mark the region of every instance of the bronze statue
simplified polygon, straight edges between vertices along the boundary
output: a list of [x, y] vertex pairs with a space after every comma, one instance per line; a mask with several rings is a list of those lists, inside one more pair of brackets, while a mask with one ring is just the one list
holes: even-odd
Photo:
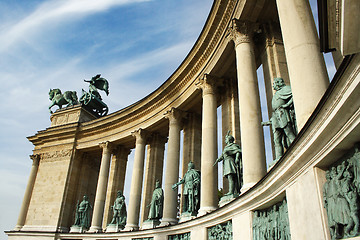
[[124, 229], [126, 224], [127, 216], [127, 214], [125, 202], [125, 198], [122, 193], [123, 192], [119, 190], [117, 193], [117, 197], [114, 202], [114, 205], [111, 207], [113, 211], [113, 217], [111, 223], [108, 225], [116, 225], [120, 228], [118, 229]]
[[324, 206], [326, 209], [328, 220], [328, 225], [332, 239], [336, 239], [354, 237], [359, 235], [360, 226], [359, 215], [360, 206], [359, 203], [359, 190], [357, 186], [357, 181], [354, 176], [358, 169], [356, 169], [355, 160], [359, 162], [358, 150], [356, 146], [354, 153], [350, 157], [346, 156], [342, 161], [329, 169], [326, 173], [326, 181], [323, 186], [323, 192]]
[[76, 208], [75, 217], [75, 221], [74, 226], [82, 227], [85, 230], [89, 229], [90, 225], [90, 220], [91, 222], [90, 215], [90, 211], [92, 207], [89, 202], [88, 198], [85, 194], [80, 204], [79, 201]]
[[229, 185], [229, 192], [224, 196], [231, 195], [236, 195], [240, 194], [240, 190], [242, 186], [242, 169], [241, 150], [240, 146], [234, 142], [234, 137], [230, 135], [230, 131], [229, 130], [225, 138], [226, 147], [225, 145], [222, 153], [219, 158], [215, 161], [214, 166], [219, 162], [223, 160], [223, 175], [228, 179]]
[[51, 106], [52, 108], [55, 104], [56, 105], [61, 109], [63, 104], [64, 106], [66, 103], [68, 108], [68, 106], [72, 106], [78, 104], [78, 100], [77, 96], [76, 91], [65, 91], [63, 95], [60, 89], [50, 89], [49, 94], [49, 98], [51, 102], [49, 109], [49, 110], [52, 115]]
[[97, 75], [91, 78], [91, 80], [84, 80], [84, 81], [89, 83], [89, 92], [86, 92], [86, 91], [82, 89], [82, 95], [79, 101], [87, 110], [91, 111], [94, 115], [99, 116], [99, 117], [104, 116], [108, 113], [108, 109], [107, 105], [103, 102], [100, 94], [97, 89], [102, 90], [108, 95], [109, 93], [109, 85], [108, 81], [104, 78], [100, 77], [101, 75], [102, 74], [97, 74]]
[[101, 77], [101, 74], [97, 74], [97, 75], [91, 78], [91, 80], [83, 80], [86, 82], [90, 83], [89, 86], [89, 93], [95, 96], [101, 100], [103, 100], [102, 99], [97, 89], [105, 91], [106, 95], [110, 94], [109, 93], [109, 85], [108, 81], [104, 78]]
[[164, 196], [163, 191], [161, 187], [160, 183], [157, 179], [155, 188], [152, 196], [151, 202], [149, 205], [150, 209], [149, 210], [148, 219], [151, 220], [158, 220], [162, 218], [163, 212], [163, 206]]
[[284, 152], [284, 148], [288, 148], [295, 138], [297, 133], [296, 121], [295, 116], [291, 87], [286, 85], [282, 78], [274, 78], [273, 89], [276, 91], [272, 99], [272, 106], [273, 112], [270, 121], [261, 123], [263, 126], [272, 125], [273, 137], [274, 141], [275, 153], [275, 161], [280, 159]]
[[191, 162], [189, 162], [188, 167], [188, 171], [185, 173], [183, 178], [177, 183], [172, 186], [172, 189], [175, 190], [179, 185], [184, 184], [183, 195], [184, 196], [183, 201], [183, 213], [187, 213], [192, 215], [190, 216], [196, 216], [200, 206], [200, 172], [194, 169], [195, 165]]

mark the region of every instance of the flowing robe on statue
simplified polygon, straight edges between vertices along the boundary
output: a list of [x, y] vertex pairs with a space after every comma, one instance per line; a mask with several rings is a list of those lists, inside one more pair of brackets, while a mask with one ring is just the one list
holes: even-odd
[[150, 205], [149, 216], [148, 214], [148, 219], [160, 219], [162, 218], [163, 210], [163, 205], [164, 197], [163, 190], [160, 188], [156, 188], [153, 193], [152, 198]]

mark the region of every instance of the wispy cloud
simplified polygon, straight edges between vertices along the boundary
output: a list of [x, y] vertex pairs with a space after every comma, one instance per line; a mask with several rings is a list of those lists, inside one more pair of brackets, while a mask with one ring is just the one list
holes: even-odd
[[4, 29], [0, 34], [7, 37], [0, 40], [0, 51], [7, 49], [11, 45], [20, 40], [25, 40], [30, 36], [35, 34], [43, 28], [46, 27], [51, 27], [51, 24], [57, 24], [67, 22], [71, 19], [84, 17], [96, 13], [105, 11], [113, 7], [149, 1], [151, 0], [104, 0], [100, 1], [96, 0], [79, 0], [75, 1], [71, 0], [54, 0], [46, 2], [41, 5], [33, 12], [15, 24]]

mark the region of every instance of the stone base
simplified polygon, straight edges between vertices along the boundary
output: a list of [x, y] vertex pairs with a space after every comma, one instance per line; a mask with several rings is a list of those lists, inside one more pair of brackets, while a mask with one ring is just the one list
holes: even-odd
[[84, 229], [84, 228], [80, 226], [74, 226], [76, 225], [70, 227], [70, 233], [82, 233], [86, 232], [87, 229]]
[[121, 228], [118, 228], [120, 227], [116, 224], [109, 224], [106, 228], [105, 232], [107, 233], [111, 233], [120, 232]]
[[221, 207], [236, 199], [239, 195], [240, 194], [229, 194], [231, 195], [226, 195], [222, 197], [221, 198], [219, 202], [219, 207]]
[[146, 229], [151, 229], [155, 228], [160, 225], [160, 221], [157, 219], [153, 219], [155, 220], [147, 220], [143, 222], [141, 229], [145, 230]]
[[193, 215], [190, 214], [192, 213], [184, 212], [186, 213], [182, 213], [179, 220], [179, 223], [188, 221], [196, 218], [196, 214], [195, 216]]
[[78, 122], [85, 122], [93, 120], [97, 118], [96, 116], [95, 116], [80, 105], [76, 105], [74, 106], [68, 107], [60, 109], [59, 109], [54, 113], [52, 114], [50, 118], [51, 122], [51, 127], [67, 124]]

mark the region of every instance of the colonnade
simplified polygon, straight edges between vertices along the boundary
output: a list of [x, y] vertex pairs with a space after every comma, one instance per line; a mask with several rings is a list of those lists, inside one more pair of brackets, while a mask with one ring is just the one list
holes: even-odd
[[[212, 165], [218, 156], [217, 115], [217, 110], [219, 99], [223, 106], [223, 130], [231, 129], [239, 144], [241, 139], [243, 170], [243, 182], [242, 193], [248, 190], [262, 178], [266, 172], [265, 150], [263, 133], [258, 81], [256, 72], [255, 45], [253, 41], [253, 33], [262, 31], [259, 24], [241, 20], [233, 19], [228, 30], [228, 40], [234, 42], [236, 61], [237, 90], [223, 96], [219, 96], [217, 89], [221, 83], [228, 87], [236, 88], [234, 80], [220, 79], [210, 74], [204, 74], [194, 83], [202, 93], [202, 114], [196, 113], [188, 113], [176, 108], [169, 109], [164, 116], [169, 121], [169, 129], [168, 138], [141, 128], [132, 133], [135, 139], [135, 151], [125, 230], [131, 231], [139, 229], [139, 216], [144, 221], [147, 217], [145, 206], [149, 203], [156, 179], [163, 181], [162, 171], [163, 167], [165, 144], [168, 140], [166, 159], [166, 166], [164, 180], [164, 208], [162, 225], [169, 225], [177, 223], [177, 192], [173, 191], [171, 186], [178, 181], [179, 175], [180, 153], [180, 132], [184, 129], [184, 152], [183, 171], [186, 163], [191, 160], [201, 172], [201, 195], [199, 216], [204, 215], [217, 209], [218, 205], [217, 193], [218, 189], [218, 168]], [[319, 50], [316, 31], [308, 1], [304, 0], [298, 1], [277, 0], [283, 42], [285, 51], [277, 51], [277, 57], [269, 57], [271, 53], [265, 53], [266, 69], [264, 69], [268, 90], [270, 87], [269, 78], [284, 76], [290, 83], [292, 87], [295, 110], [299, 131], [303, 127], [328, 86], [328, 79], [323, 59]], [[102, 155], [90, 232], [100, 232], [109, 220], [109, 213], [104, 213], [105, 209], [110, 210], [111, 201], [109, 196], [114, 196], [115, 188], [111, 185], [120, 175], [123, 180], [125, 176], [126, 163], [124, 168], [115, 167], [110, 171], [111, 154], [120, 150], [108, 141], [99, 145], [102, 149]], [[35, 160], [18, 222], [19, 230], [24, 223], [26, 215], [26, 209], [36, 173], [36, 163]], [[146, 146], [151, 138], [148, 150], [144, 187], [143, 182]], [[129, 149], [122, 149], [121, 153], [115, 154], [124, 161], [129, 153]], [[284, 62], [279, 68], [279, 59], [286, 59], [281, 54], [286, 54], [288, 77]], [[267, 91], [267, 99], [271, 98], [273, 91]], [[271, 71], [272, 66], [276, 66], [278, 71]], [[143, 204], [141, 209], [141, 201], [143, 196]]]

